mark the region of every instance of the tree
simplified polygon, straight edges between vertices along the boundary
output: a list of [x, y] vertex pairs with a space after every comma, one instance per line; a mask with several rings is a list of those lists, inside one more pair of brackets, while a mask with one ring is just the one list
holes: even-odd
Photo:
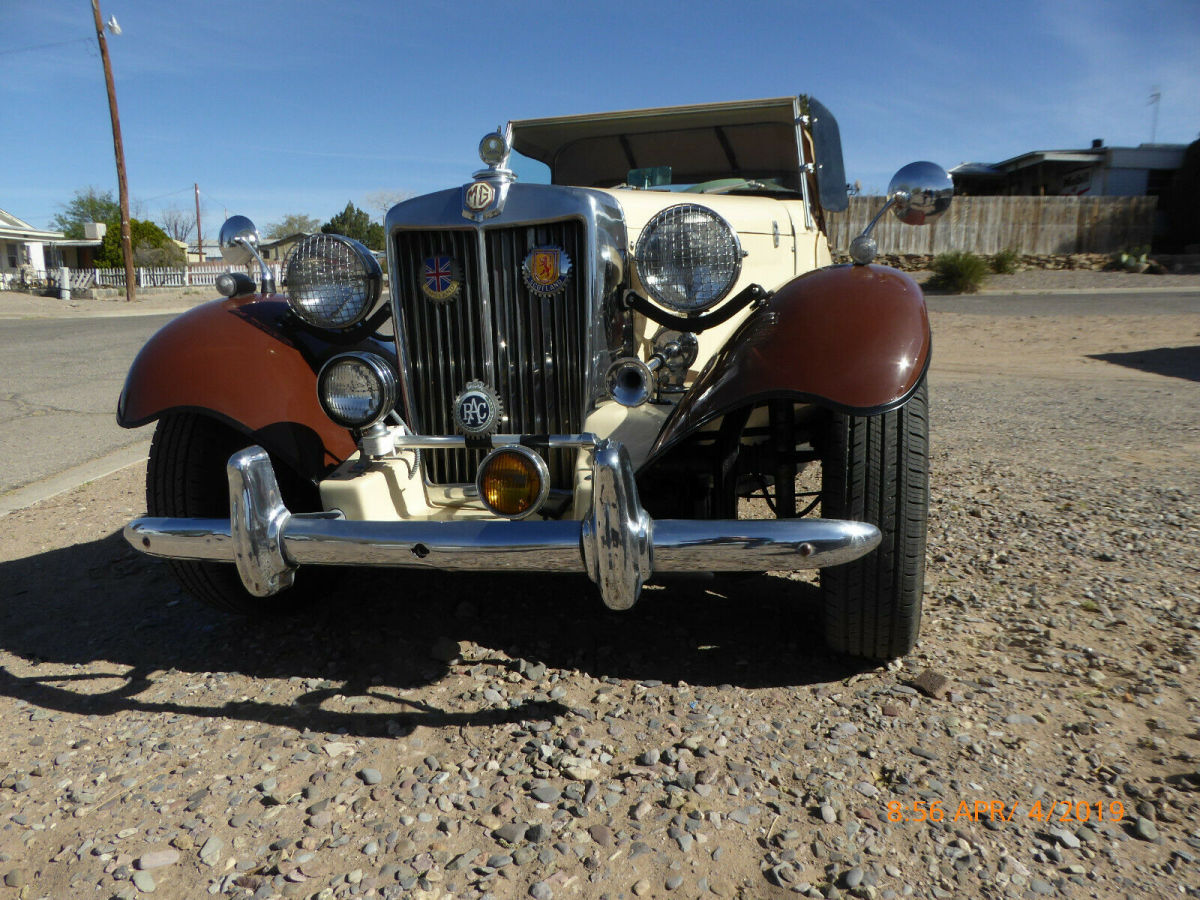
[[[183, 266], [186, 260], [185, 254], [164, 231], [152, 222], [130, 218], [130, 231], [135, 265], [152, 267]], [[98, 268], [123, 268], [119, 218], [108, 221], [108, 227], [95, 262]]]
[[70, 202], [61, 206], [61, 211], [51, 221], [51, 228], [62, 231], [67, 239], [80, 240], [84, 238], [84, 223], [90, 222], [107, 223], [116, 221], [119, 232], [120, 208], [111, 191], [101, 191], [92, 186], [77, 190]]
[[278, 222], [267, 225], [264, 232], [264, 238], [269, 241], [278, 240], [298, 233], [309, 234], [314, 233], [320, 230], [321, 224], [318, 219], [302, 214], [288, 214]]
[[384, 250], [384, 229], [380, 223], [372, 222], [368, 213], [348, 202], [344, 211], [336, 215], [321, 227], [321, 232], [329, 234], [339, 234], [359, 241], [372, 250]]
[[195, 216], [191, 213], [183, 211], [176, 207], [172, 206], [164, 209], [160, 214], [160, 224], [166, 234], [175, 240], [187, 242], [196, 224]]
[[372, 209], [378, 210], [382, 216], [386, 216], [391, 207], [402, 201], [414, 196], [413, 192], [400, 190], [379, 189], [366, 194], [364, 199]]

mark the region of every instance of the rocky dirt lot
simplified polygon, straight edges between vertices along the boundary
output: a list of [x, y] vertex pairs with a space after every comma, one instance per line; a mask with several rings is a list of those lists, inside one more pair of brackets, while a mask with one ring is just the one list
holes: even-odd
[[884, 667], [864, 666], [825, 652], [812, 580], [772, 576], [653, 585], [630, 613], [606, 613], [579, 579], [388, 574], [349, 578], [324, 613], [260, 623], [221, 617], [182, 596], [163, 565], [128, 550], [118, 528], [143, 509], [140, 466], [5, 517], [0, 572], [0, 898], [537, 897], [1131, 897], [1200, 896], [1200, 720], [1196, 674], [1200, 649], [1200, 318], [1196, 314], [1019, 316], [979, 307], [935, 313], [933, 498], [925, 624], [917, 653]]

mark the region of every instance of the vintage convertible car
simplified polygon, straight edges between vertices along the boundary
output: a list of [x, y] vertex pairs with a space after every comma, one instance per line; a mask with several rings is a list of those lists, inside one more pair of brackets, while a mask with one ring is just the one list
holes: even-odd
[[[222, 228], [221, 245], [231, 264], [260, 263], [262, 285], [245, 275], [223, 275], [219, 299], [177, 318], [151, 339], [133, 364], [119, 402], [118, 419], [127, 428], [158, 420], [148, 465], [147, 516], [129, 524], [125, 536], [138, 550], [167, 559], [192, 595], [240, 613], [286, 608], [326, 589], [329, 568], [355, 565], [587, 573], [609, 608], [629, 609], [647, 580], [660, 573], [819, 570], [828, 642], [836, 651], [887, 659], [912, 649], [920, 623], [928, 492], [926, 388], [931, 335], [922, 292], [900, 271], [876, 265], [870, 227], [852, 244], [853, 265], [831, 265], [824, 216], [847, 207], [847, 194], [837, 121], [817, 100], [801, 97], [517, 121], [482, 138], [482, 168], [468, 184], [400, 202], [385, 217], [390, 297], [381, 301], [381, 268], [372, 252], [346, 237], [316, 233], [297, 244], [285, 262], [285, 294], [276, 293], [250, 221], [236, 216]], [[892, 180], [887, 207], [914, 225], [931, 220], [949, 206], [953, 185], [934, 163], [913, 163]], [[508, 167], [511, 153], [546, 165], [550, 184], [521, 183]]]

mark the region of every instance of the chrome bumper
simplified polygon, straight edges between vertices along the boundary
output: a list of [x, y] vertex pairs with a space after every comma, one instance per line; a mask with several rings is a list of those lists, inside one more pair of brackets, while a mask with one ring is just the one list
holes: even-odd
[[416, 567], [449, 570], [548, 572], [584, 572], [598, 585], [604, 604], [613, 609], [630, 609], [652, 572], [757, 571], [820, 568], [849, 562], [870, 552], [881, 541], [879, 529], [862, 522], [815, 519], [765, 520], [653, 520], [640, 506], [629, 456], [619, 442], [598, 441], [593, 460], [593, 506], [589, 517], [581, 521], [347, 521], [337, 513], [293, 514], [284, 505], [267, 452], [254, 446], [236, 453], [228, 462], [231, 519], [139, 518], [125, 527], [124, 536], [135, 549], [159, 557], [235, 563], [246, 589], [255, 596], [270, 596], [290, 586], [299, 565]]

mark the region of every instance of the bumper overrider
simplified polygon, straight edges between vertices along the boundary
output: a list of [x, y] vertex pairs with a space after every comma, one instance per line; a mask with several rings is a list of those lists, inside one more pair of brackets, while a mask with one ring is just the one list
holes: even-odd
[[618, 441], [597, 440], [593, 455], [593, 496], [590, 514], [581, 521], [349, 521], [337, 512], [294, 514], [285, 507], [268, 453], [255, 445], [232, 455], [227, 466], [231, 519], [144, 517], [126, 525], [124, 536], [135, 549], [158, 557], [235, 563], [246, 590], [256, 596], [271, 596], [291, 586], [298, 566], [313, 565], [402, 567], [453, 570], [586, 573], [598, 587], [604, 603], [612, 609], [630, 609], [646, 580], [655, 572], [715, 572], [789, 570], [830, 567], [852, 561], [872, 551], [882, 538], [876, 526], [854, 521], [814, 519], [768, 520], [653, 520], [641, 506], [628, 453]]

